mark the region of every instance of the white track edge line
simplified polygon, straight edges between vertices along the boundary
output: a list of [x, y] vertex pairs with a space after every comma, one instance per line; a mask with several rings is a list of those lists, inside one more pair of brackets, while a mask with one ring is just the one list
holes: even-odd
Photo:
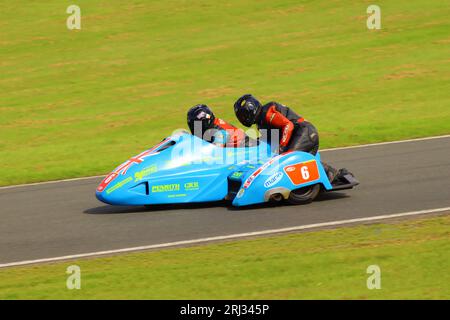
[[402, 140], [392, 141], [381, 142], [370, 144], [365, 144], [349, 146], [339, 147], [335, 148], [331, 148], [319, 150], [321, 152], [339, 150], [362, 148], [375, 146], [379, 146], [386, 145], [404, 143], [422, 141], [432, 140], [446, 138], [450, 138], [450, 135], [440, 135], [442, 136], [437, 136], [418, 138]]
[[56, 183], [67, 182], [85, 180], [105, 177], [107, 175], [98, 175], [96, 176], [91, 176], [83, 177], [73, 178], [58, 180], [47, 181], [32, 183], [6, 186], [2, 186], [1, 185], [0, 190], [5, 189], [16, 188], [33, 186], [40, 185], [52, 184]]
[[255, 236], [283, 233], [318, 228], [343, 225], [359, 222], [367, 222], [402, 217], [450, 211], [450, 207], [444, 207], [442, 208], [430, 209], [392, 214], [369, 217], [335, 221], [305, 225], [283, 228], [243, 233], [221, 236], [210, 237], [191, 240], [180, 241], [151, 245], [134, 247], [112, 250], [101, 251], [81, 254], [70, 255], [51, 258], [13, 262], [11, 263], [0, 264], [0, 268], [28, 265], [32, 264], [53, 262], [98, 256], [101, 256], [120, 253], [126, 253], [146, 250], [157, 249], [187, 245], [191, 245], [217, 241], [244, 238]]
[[[444, 135], [427, 137], [410, 139], [394, 141], [382, 142], [370, 144], [366, 144], [350, 146], [333, 148], [323, 149], [319, 152], [325, 152], [342, 150], [368, 147], [384, 145], [394, 144], [410, 142], [431, 140], [438, 139], [446, 138], [450, 138], [450, 134], [448, 135]], [[82, 177], [65, 179], [40, 182], [24, 184], [5, 186], [0, 187], [0, 190], [5, 189], [24, 187], [39, 185], [59, 183], [62, 182], [66, 182], [83, 180], [101, 178], [106, 176], [106, 174], [101, 175]]]

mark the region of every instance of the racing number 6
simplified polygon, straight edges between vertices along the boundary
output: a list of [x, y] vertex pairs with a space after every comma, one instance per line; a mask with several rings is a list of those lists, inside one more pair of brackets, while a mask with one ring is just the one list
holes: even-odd
[[318, 170], [317, 164], [315, 160], [307, 161], [284, 167], [285, 174], [286, 173], [291, 181], [295, 185], [299, 185], [317, 180], [321, 177]]
[[304, 180], [308, 180], [310, 177], [309, 170], [308, 172], [308, 167], [306, 166], [302, 166], [301, 169], [301, 173], [302, 177]]

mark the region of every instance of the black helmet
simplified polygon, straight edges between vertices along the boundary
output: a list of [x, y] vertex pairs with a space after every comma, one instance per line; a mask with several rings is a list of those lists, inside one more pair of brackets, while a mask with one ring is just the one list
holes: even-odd
[[234, 110], [237, 118], [243, 125], [247, 127], [251, 127], [256, 121], [256, 119], [261, 109], [261, 103], [254, 97], [250, 94], [246, 94], [241, 97], [235, 102], [234, 106]]
[[[187, 115], [187, 122], [190, 130], [192, 134], [197, 134], [197, 135], [201, 134], [200, 138], [202, 138], [204, 133], [209, 129], [213, 128], [215, 117], [211, 110], [208, 106], [203, 104], [193, 106], [188, 112]], [[201, 124], [201, 131], [195, 132], [196, 127], [195, 124], [196, 122], [200, 122]], [[198, 127], [200, 124], [197, 124]]]

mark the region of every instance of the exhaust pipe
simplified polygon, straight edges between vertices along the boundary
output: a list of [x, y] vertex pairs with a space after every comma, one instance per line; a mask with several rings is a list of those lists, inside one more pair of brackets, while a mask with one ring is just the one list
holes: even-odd
[[275, 194], [274, 194], [270, 197], [270, 201], [275, 202], [279, 202], [283, 200], [284, 199], [282, 195], [278, 193]]

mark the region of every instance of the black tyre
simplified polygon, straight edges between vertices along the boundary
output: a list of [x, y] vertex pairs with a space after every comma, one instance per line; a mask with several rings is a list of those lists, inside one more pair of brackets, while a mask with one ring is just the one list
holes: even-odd
[[297, 205], [298, 204], [304, 204], [312, 202], [317, 196], [320, 193], [321, 187], [318, 183], [314, 185], [305, 187], [291, 191], [288, 200], [289, 203]]

